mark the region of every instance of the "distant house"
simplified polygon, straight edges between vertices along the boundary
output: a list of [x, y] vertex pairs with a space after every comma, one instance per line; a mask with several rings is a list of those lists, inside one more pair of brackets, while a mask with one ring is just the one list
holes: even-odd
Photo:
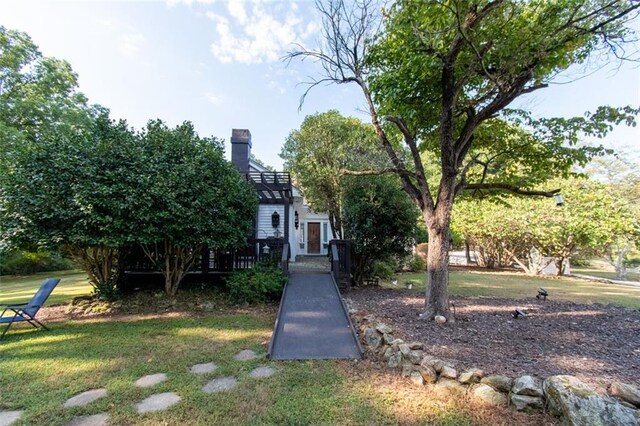
[[254, 185], [260, 197], [260, 201], [254, 222], [254, 233], [253, 238], [257, 240], [279, 238], [289, 243], [290, 251], [290, 260], [295, 261], [297, 255], [327, 255], [329, 242], [332, 238], [332, 228], [327, 214], [313, 211], [305, 202], [298, 189], [293, 186], [290, 176], [287, 172], [269, 170], [251, 159], [251, 150], [252, 146], [251, 133], [246, 129], [233, 129], [231, 140], [231, 158], [233, 163]]

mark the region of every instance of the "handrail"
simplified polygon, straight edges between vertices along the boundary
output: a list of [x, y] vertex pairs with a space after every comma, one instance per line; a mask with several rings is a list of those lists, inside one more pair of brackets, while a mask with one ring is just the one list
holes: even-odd
[[331, 271], [335, 281], [339, 282], [340, 269], [339, 265], [340, 261], [339, 260], [339, 256], [337, 246], [332, 240], [330, 243], [331, 251]]
[[283, 275], [288, 276], [289, 274], [289, 260], [290, 252], [289, 243], [284, 243], [283, 246], [280, 265], [281, 263], [281, 268]]

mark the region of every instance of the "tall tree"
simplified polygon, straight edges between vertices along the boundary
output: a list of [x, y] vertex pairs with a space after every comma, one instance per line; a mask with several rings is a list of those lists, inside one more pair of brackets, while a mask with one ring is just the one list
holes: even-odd
[[287, 138], [280, 155], [284, 160], [285, 168], [291, 172], [303, 195], [314, 210], [328, 213], [334, 238], [343, 239], [342, 202], [344, 187], [341, 183], [344, 171], [377, 163], [382, 166], [386, 160], [375, 149], [375, 136], [370, 127], [355, 118], [343, 117], [338, 111], [333, 110], [323, 113], [306, 116], [299, 129], [292, 131]]
[[[361, 88], [380, 144], [391, 160], [405, 190], [421, 210], [429, 233], [429, 246], [424, 316], [431, 319], [440, 314], [452, 321], [448, 301], [448, 247], [451, 212], [455, 196], [464, 190], [485, 191], [509, 191], [517, 194], [551, 196], [555, 191], [536, 191], [523, 174], [519, 183], [499, 180], [499, 175], [491, 179], [493, 161], [509, 155], [526, 165], [539, 158], [554, 158], [550, 175], [566, 174], [572, 164], [584, 162], [597, 151], [575, 145], [581, 133], [599, 136], [606, 134], [610, 123], [631, 122], [637, 110], [602, 107], [595, 113], [584, 118], [534, 120], [524, 112], [506, 111], [507, 106], [520, 97], [544, 88], [555, 75], [574, 64], [581, 64], [605, 49], [616, 56], [624, 53], [623, 46], [634, 33], [626, 24], [637, 16], [640, 3], [633, 1], [536, 0], [532, 1], [500, 0], [459, 0], [450, 2], [398, 0], [383, 12], [382, 21], [376, 14], [376, 4], [370, 0], [358, 0], [349, 8], [343, 0], [330, 0], [317, 6], [323, 18], [323, 46], [317, 50], [300, 49], [289, 54], [287, 58], [318, 59], [324, 70], [322, 77], [311, 82], [309, 90], [324, 82], [353, 83]], [[534, 138], [526, 137], [503, 152], [497, 150], [484, 161], [477, 156], [481, 130], [498, 117], [527, 127]], [[425, 150], [433, 151], [438, 163], [437, 185], [431, 186], [420, 153]], [[540, 144], [535, 156], [521, 156], [533, 141]], [[393, 134], [401, 134], [404, 150], [393, 143]], [[469, 180], [472, 169], [479, 170], [479, 180]], [[409, 154], [409, 160], [402, 154], [405, 149]]]
[[254, 189], [223, 156], [223, 146], [221, 141], [215, 138], [200, 138], [190, 122], [186, 122], [171, 129], [160, 120], [148, 122], [143, 137], [146, 165], [141, 171], [146, 183], [148, 203], [137, 212], [136, 224], [145, 254], [165, 277], [165, 292], [170, 296], [175, 296], [181, 281], [205, 248], [218, 249], [232, 248], [245, 244], [250, 231], [258, 200]]

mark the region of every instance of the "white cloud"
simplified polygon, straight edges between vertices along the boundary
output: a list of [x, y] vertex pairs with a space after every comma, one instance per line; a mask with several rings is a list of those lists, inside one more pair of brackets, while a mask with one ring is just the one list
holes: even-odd
[[285, 10], [277, 10], [282, 8], [282, 3], [268, 3], [258, 0], [248, 3], [236, 0], [228, 0], [226, 16], [208, 11], [205, 15], [213, 21], [218, 38], [211, 44], [211, 52], [222, 63], [236, 62], [249, 64], [254, 63], [276, 62], [284, 55], [292, 43], [301, 43], [319, 31], [319, 26], [313, 22], [305, 22], [298, 12], [298, 6], [295, 2]]
[[140, 51], [144, 44], [146, 40], [145, 36], [138, 32], [129, 32], [131, 33], [126, 33], [119, 36], [119, 49], [125, 54], [129, 55], [133, 55]]
[[224, 100], [224, 98], [222, 95], [216, 94], [212, 92], [205, 92], [205, 97], [210, 104], [217, 106], [223, 104]]

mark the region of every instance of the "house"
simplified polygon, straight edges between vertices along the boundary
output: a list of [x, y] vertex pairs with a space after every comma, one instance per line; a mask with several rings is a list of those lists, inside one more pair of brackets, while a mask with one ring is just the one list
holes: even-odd
[[254, 222], [254, 232], [253, 239], [257, 241], [279, 239], [289, 243], [291, 261], [295, 261], [297, 256], [306, 255], [327, 255], [329, 242], [333, 235], [331, 225], [327, 214], [313, 211], [306, 203], [300, 192], [292, 183], [288, 172], [280, 172], [269, 170], [251, 159], [251, 150], [252, 146], [251, 133], [246, 129], [233, 129], [231, 139], [231, 161], [248, 180], [253, 183], [260, 198], [258, 209]]

